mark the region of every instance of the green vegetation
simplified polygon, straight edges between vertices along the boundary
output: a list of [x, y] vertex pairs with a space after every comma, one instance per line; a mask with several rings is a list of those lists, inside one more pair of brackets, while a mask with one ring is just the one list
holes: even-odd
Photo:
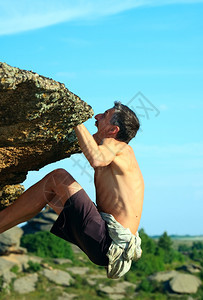
[[39, 263], [31, 261], [28, 261], [28, 265], [30, 266], [26, 269], [27, 272], [31, 272], [30, 273], [39, 271], [41, 269], [41, 265]]
[[3, 282], [3, 276], [0, 276], [0, 292], [4, 291], [3, 290], [3, 284], [4, 280]]
[[37, 232], [34, 234], [30, 234], [24, 235], [21, 239], [21, 246], [27, 248], [28, 252], [32, 253], [38, 256], [45, 258], [45, 257], [58, 258], [68, 258], [72, 259], [73, 257], [73, 252], [71, 247], [70, 244], [63, 240], [50, 233], [50, 232], [45, 231], [43, 232]]
[[[126, 280], [136, 285], [127, 287], [124, 297], [125, 300], [135, 299], [142, 300], [161, 300], [174, 299], [172, 294], [166, 294], [166, 285], [160, 282], [149, 280], [148, 276], [157, 272], [177, 269], [185, 265], [192, 263], [203, 267], [203, 242], [196, 241], [192, 243], [192, 239], [184, 244], [183, 241], [173, 239], [164, 232], [163, 235], [156, 239], [149, 237], [142, 228], [139, 233], [142, 240], [142, 258], [136, 262], [134, 260], [130, 271], [122, 278], [118, 281], [111, 280], [105, 277], [105, 270], [103, 267], [95, 266], [87, 257], [83, 252], [73, 253], [72, 248], [70, 244], [48, 232], [40, 232], [23, 236], [21, 240], [21, 246], [26, 247], [30, 256], [37, 255], [43, 258], [42, 263], [33, 262], [32, 260], [28, 261], [28, 266], [24, 272], [38, 272], [38, 279], [37, 286], [35, 291], [26, 295], [27, 299], [33, 300], [42, 299], [47, 299], [47, 295], [49, 295], [50, 300], [58, 298], [64, 292], [68, 294], [76, 294], [78, 299], [109, 299], [108, 295], [97, 287], [101, 284], [108, 287], [112, 287], [124, 280]], [[87, 275], [82, 275], [70, 273], [75, 281], [68, 287], [62, 287], [51, 282], [39, 272], [44, 266], [42, 265], [46, 265], [51, 268], [67, 271], [67, 267], [88, 267]], [[3, 287], [3, 278], [0, 276], [0, 292], [1, 290], [0, 300], [20, 300], [23, 296], [14, 292], [11, 281], [11, 291], [9, 295]], [[62, 264], [56, 264], [52, 258], [68, 258], [72, 261]], [[18, 265], [14, 265], [11, 270], [19, 277], [26, 276], [19, 269]], [[193, 299], [203, 299], [203, 287], [200, 287], [196, 295], [192, 295]], [[203, 281], [203, 269], [196, 275]], [[180, 295], [180, 299], [184, 300], [188, 299], [188, 295]], [[89, 284], [89, 280], [95, 281], [94, 285]], [[89, 277], [95, 274], [95, 279]], [[97, 279], [97, 275], [104, 276]]]
[[203, 242], [197, 241], [199, 242], [193, 242], [191, 247], [186, 244], [179, 245], [178, 250], [178, 251], [187, 255], [193, 260], [199, 262], [203, 267]]
[[19, 266], [18, 265], [14, 265], [10, 270], [12, 272], [16, 274], [19, 272]]
[[[144, 280], [147, 276], [156, 272], [162, 271], [168, 268], [168, 265], [176, 262], [177, 264], [182, 263], [185, 261], [184, 255], [175, 250], [174, 250], [172, 241], [170, 237], [168, 236], [166, 232], [159, 238], [158, 242], [151, 238], [145, 233], [142, 228], [139, 233], [142, 240], [142, 258], [136, 262], [133, 262], [131, 269], [133, 273], [130, 272], [125, 275], [126, 280], [136, 283], [139, 278]], [[143, 284], [143, 290], [146, 290], [149, 283], [145, 280]]]

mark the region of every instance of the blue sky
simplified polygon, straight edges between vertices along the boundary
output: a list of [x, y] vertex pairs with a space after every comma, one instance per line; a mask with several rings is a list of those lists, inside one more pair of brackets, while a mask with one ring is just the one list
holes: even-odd
[[[114, 101], [118, 100], [134, 109], [140, 117], [142, 129], [131, 143], [134, 150], [145, 180], [145, 196], [142, 219], [140, 225], [149, 235], [162, 234], [165, 230], [170, 234], [203, 234], [203, 143], [202, 136], [203, 98], [203, 32], [203, 1], [166, 0], [114, 1], [70, 1], [40, 0], [30, 1], [0, 0], [0, 61], [24, 69], [31, 70], [64, 83], [71, 90], [93, 107], [96, 114], [112, 107]], [[83, 156], [77, 154], [69, 158], [45, 167], [39, 171], [29, 172], [27, 180], [23, 183], [26, 189], [54, 169], [61, 167], [70, 172], [95, 201], [95, 194], [93, 180], [93, 172]], [[95, 133], [94, 118], [84, 123], [91, 133]]]

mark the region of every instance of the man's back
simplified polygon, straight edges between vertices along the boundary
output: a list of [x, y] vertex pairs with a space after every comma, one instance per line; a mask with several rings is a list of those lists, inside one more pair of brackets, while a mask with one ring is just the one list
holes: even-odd
[[112, 162], [107, 166], [95, 168], [96, 203], [99, 211], [102, 211], [113, 215], [118, 222], [126, 228], [129, 228], [134, 235], [138, 229], [141, 216], [144, 194], [144, 183], [143, 178], [132, 148], [127, 144], [113, 139], [112, 145], [112, 149], [119, 146], [120, 151], [117, 154]]

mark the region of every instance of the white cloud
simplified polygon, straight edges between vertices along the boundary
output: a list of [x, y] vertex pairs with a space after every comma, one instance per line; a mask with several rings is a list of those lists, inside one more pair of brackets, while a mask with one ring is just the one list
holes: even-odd
[[115, 14], [127, 10], [142, 6], [153, 6], [175, 4], [181, 4], [198, 3], [203, 2], [203, 0], [124, 0], [99, 0], [95, 1], [91, 0], [35, 0], [36, 1], [21, 0], [17, 1], [13, 0], [0, 0], [0, 35], [12, 34], [25, 31], [41, 28], [63, 22], [85, 19], [93, 19], [104, 16]]

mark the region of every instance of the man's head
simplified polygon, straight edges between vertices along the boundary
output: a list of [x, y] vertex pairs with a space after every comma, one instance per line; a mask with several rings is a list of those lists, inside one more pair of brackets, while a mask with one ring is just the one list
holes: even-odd
[[114, 104], [114, 113], [111, 119], [111, 124], [119, 127], [119, 130], [116, 136], [116, 139], [127, 143], [136, 135], [140, 127], [140, 123], [138, 118], [134, 112], [128, 107], [124, 105], [119, 102], [115, 101]]
[[126, 106], [122, 104], [119, 102], [115, 102], [113, 108], [106, 110], [103, 114], [99, 114], [95, 116], [96, 121], [95, 125], [99, 128], [98, 129], [97, 135], [101, 140], [106, 137], [111, 137], [116, 139], [117, 140], [122, 141], [128, 143], [136, 134], [140, 126], [139, 120], [134, 112]]

